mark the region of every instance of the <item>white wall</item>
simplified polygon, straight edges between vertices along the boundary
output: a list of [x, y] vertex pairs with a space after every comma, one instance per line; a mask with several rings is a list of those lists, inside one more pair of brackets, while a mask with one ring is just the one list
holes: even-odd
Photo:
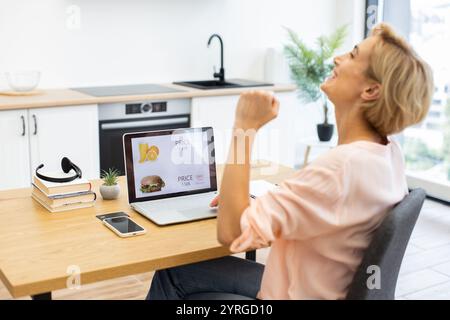
[[336, 24], [339, 26], [344, 25], [348, 25], [349, 29], [349, 33], [346, 41], [344, 45], [341, 49], [341, 51], [345, 51], [350, 49], [357, 43], [363, 40], [364, 36], [365, 10], [365, 6], [366, 0], [338, 0], [336, 8]]
[[[222, 34], [225, 44], [225, 65], [227, 76], [257, 79], [263, 79], [266, 53], [269, 47], [280, 48], [286, 39], [283, 26], [287, 26], [300, 32], [302, 37], [311, 43], [319, 34], [331, 32], [336, 27], [336, 3], [354, 0], [316, 0], [312, 3], [308, 0], [91, 0], [0, 0], [0, 73], [11, 70], [36, 69], [43, 71], [41, 87], [61, 87], [156, 82], [170, 82], [175, 80], [208, 79], [212, 77], [213, 64], [219, 66], [219, 48], [216, 42], [209, 50], [205, 45], [212, 32]], [[71, 16], [67, 11], [72, 4], [81, 8], [81, 22], [80, 29], [67, 28]]]

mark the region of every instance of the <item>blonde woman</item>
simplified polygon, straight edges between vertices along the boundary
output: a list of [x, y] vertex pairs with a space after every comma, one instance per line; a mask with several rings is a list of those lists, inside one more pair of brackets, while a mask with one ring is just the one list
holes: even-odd
[[[389, 25], [379, 24], [370, 36], [348, 53], [335, 58], [335, 69], [321, 87], [335, 106], [339, 140], [339, 146], [324, 155], [283, 183], [279, 189], [250, 202], [249, 198], [250, 144], [247, 149], [247, 161], [244, 165], [231, 163], [226, 166], [221, 187], [218, 221], [218, 240], [235, 252], [272, 245], [266, 266], [231, 257], [160, 271], [155, 274], [148, 299], [183, 299], [186, 295], [203, 292], [219, 292], [237, 294], [258, 299], [343, 299], [375, 231], [391, 208], [401, 201], [408, 192], [402, 152], [396, 142], [388, 137], [423, 120], [429, 109], [434, 89], [431, 69]], [[261, 92], [250, 92], [242, 95], [237, 108], [235, 123], [236, 135], [242, 130], [258, 130], [278, 115], [279, 102], [270, 94]], [[217, 198], [211, 206], [219, 205]]]

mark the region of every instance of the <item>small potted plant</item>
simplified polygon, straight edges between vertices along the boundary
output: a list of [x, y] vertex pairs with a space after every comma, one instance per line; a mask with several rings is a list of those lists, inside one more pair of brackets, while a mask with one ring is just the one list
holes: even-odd
[[118, 178], [120, 174], [118, 170], [110, 168], [108, 171], [103, 170], [101, 177], [103, 179], [103, 183], [100, 188], [100, 192], [104, 200], [114, 200], [118, 198], [120, 193], [120, 186], [118, 183]]
[[293, 30], [287, 28], [288, 35], [290, 43], [284, 46], [285, 54], [288, 60], [292, 78], [297, 84], [299, 91], [299, 98], [306, 103], [315, 102], [321, 99], [323, 104], [324, 122], [317, 125], [317, 130], [320, 141], [330, 141], [334, 132], [334, 125], [330, 124], [328, 115], [329, 111], [328, 102], [326, 96], [320, 91], [320, 86], [330, 74], [334, 66], [332, 59], [337, 49], [342, 46], [347, 34], [347, 26], [342, 26], [335, 31], [331, 36], [320, 36], [317, 40], [317, 49], [310, 49], [299, 37]]

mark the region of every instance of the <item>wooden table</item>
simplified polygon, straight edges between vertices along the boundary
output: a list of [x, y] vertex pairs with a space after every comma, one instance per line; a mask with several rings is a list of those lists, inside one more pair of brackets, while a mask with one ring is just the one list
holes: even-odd
[[[95, 207], [60, 213], [49, 213], [30, 197], [31, 189], [21, 189], [0, 192], [0, 277], [13, 297], [30, 296], [37, 298], [51, 298], [51, 291], [66, 288], [71, 284], [78, 284], [74, 277], [79, 275], [80, 285], [99, 281], [222, 257], [230, 254], [229, 250], [219, 244], [216, 238], [216, 219], [165, 227], [159, 227], [135, 212], [128, 206], [126, 180], [121, 176], [120, 183], [122, 190], [120, 199], [113, 201], [103, 201], [100, 196]], [[137, 222], [147, 228], [147, 234], [137, 237], [122, 239], [109, 230], [97, 219], [96, 215], [120, 211], [127, 213]], [[279, 183], [293, 174], [295, 170], [280, 166], [275, 170], [264, 165], [252, 167], [252, 179], [263, 179], [273, 183]], [[93, 181], [93, 188], [97, 193], [101, 182]], [[222, 167], [218, 167], [218, 176], [221, 177]]]

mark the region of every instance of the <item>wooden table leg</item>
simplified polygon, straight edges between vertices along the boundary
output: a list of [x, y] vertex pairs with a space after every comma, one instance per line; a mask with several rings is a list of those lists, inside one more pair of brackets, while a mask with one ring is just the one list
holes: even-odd
[[252, 251], [246, 252], [246, 260], [248, 260], [256, 262], [256, 250]]
[[311, 147], [312, 146], [308, 145], [305, 152], [304, 161], [303, 167], [306, 167], [308, 165], [310, 152], [311, 152]]
[[38, 300], [36, 301], [43, 300], [52, 300], [52, 293], [50, 292], [46, 292], [48, 293], [44, 293], [31, 296], [32, 300]]

